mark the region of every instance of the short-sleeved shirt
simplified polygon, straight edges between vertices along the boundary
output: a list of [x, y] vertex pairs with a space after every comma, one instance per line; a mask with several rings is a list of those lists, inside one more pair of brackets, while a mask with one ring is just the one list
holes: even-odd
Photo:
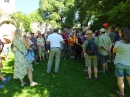
[[61, 44], [60, 44], [63, 40], [62, 36], [56, 33], [52, 33], [54, 34], [49, 35], [47, 39], [47, 41], [51, 42], [50, 43], [50, 47], [57, 47], [61, 48]]
[[118, 63], [128, 66], [130, 66], [130, 44], [126, 44], [121, 40], [116, 42], [114, 47], [117, 49], [116, 55], [114, 60], [114, 64], [118, 64]]
[[[86, 49], [88, 45], [88, 42], [90, 41], [86, 40], [85, 40], [83, 44], [83, 50], [87, 50]], [[98, 42], [94, 37], [94, 40], [95, 43], [98, 47]], [[93, 38], [88, 39], [91, 40], [93, 39]]]
[[64, 42], [65, 40], [65, 44], [69, 44], [68, 37], [69, 39], [69, 35], [67, 33], [63, 33], [62, 36], [63, 39], [65, 39]]
[[42, 46], [46, 45], [45, 44], [45, 42], [44, 38], [37, 38], [37, 43], [38, 43]]
[[115, 41], [115, 32], [109, 32], [108, 35], [110, 38], [113, 44]]
[[99, 38], [99, 54], [104, 55], [102, 56], [107, 56], [108, 54], [109, 53], [100, 46], [103, 46], [107, 48], [109, 48], [111, 44], [111, 40], [109, 36], [105, 34], [102, 34]]

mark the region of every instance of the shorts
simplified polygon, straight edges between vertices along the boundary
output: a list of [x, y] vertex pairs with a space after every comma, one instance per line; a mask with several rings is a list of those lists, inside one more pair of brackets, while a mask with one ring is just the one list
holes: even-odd
[[120, 64], [116, 64], [115, 67], [115, 75], [119, 77], [129, 76], [130, 78], [130, 66], [128, 66]]
[[96, 55], [92, 56], [89, 56], [87, 53], [85, 56], [85, 63], [87, 67], [92, 67], [90, 66], [97, 67], [98, 63], [97, 60], [97, 56]]
[[100, 54], [99, 55], [99, 60], [101, 64], [107, 63], [108, 57], [108, 55], [104, 56]]

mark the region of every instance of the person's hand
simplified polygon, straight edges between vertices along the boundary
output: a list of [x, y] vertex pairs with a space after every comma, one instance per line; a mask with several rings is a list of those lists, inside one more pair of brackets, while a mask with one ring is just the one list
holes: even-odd
[[3, 64], [1, 62], [0, 64], [0, 68], [3, 68]]
[[85, 57], [87, 53], [84, 53], [84, 57]]

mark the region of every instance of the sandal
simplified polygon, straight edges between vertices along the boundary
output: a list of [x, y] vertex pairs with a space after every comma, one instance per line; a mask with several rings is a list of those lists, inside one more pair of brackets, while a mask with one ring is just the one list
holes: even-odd
[[116, 91], [117, 94], [121, 97], [125, 97], [125, 95], [123, 95], [120, 91]]
[[91, 81], [91, 78], [87, 77], [84, 77], [88, 80]]
[[97, 78], [95, 77], [96, 82], [98, 80], [98, 76]]
[[21, 84], [22, 87], [27, 83], [25, 82], [22, 83], [24, 84]]
[[38, 84], [37, 82], [31, 82], [33, 83], [29, 85], [32, 87]]

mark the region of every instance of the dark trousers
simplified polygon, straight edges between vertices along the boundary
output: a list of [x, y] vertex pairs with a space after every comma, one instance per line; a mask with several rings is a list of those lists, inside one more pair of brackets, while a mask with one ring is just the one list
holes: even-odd
[[76, 60], [79, 59], [81, 59], [82, 47], [78, 46], [77, 46], [75, 50], [76, 56]]

